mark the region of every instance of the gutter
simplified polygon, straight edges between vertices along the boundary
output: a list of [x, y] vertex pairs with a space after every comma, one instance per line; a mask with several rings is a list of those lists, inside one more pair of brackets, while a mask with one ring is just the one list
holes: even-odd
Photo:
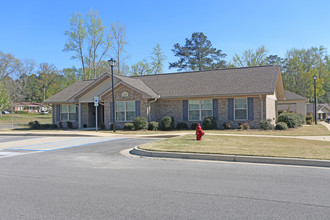
[[160, 97], [160, 95], [158, 95], [158, 97], [153, 100], [148, 102], [148, 114], [149, 112], [148, 116], [148, 120], [150, 123], [151, 119], [151, 108], [150, 104], [156, 102]]

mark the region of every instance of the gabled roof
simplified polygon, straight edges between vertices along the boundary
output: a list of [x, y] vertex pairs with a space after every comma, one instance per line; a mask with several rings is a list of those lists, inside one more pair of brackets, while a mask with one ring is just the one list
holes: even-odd
[[29, 102], [15, 102], [14, 101], [13, 106], [35, 106], [39, 107], [40, 106], [44, 106], [44, 103]]
[[304, 97], [294, 93], [287, 90], [285, 90], [285, 94], [286, 100], [306, 100], [307, 102], [308, 98]]
[[[223, 96], [246, 95], [251, 95], [268, 94], [272, 95], [276, 92], [280, 99], [284, 99], [284, 92], [283, 85], [281, 81], [281, 77], [280, 66], [259, 66], [257, 67], [234, 68], [194, 72], [189, 72], [151, 75], [131, 77], [114, 75], [114, 80], [115, 86], [123, 84], [136, 90], [148, 98], [171, 98], [194, 97]], [[87, 93], [111, 76], [107, 73], [95, 80], [81, 81], [74, 84], [53, 96], [45, 101], [49, 103], [70, 102], [77, 101], [83, 95]], [[111, 91], [111, 84], [103, 93], [94, 95], [101, 96]]]
[[75, 83], [64, 89], [58, 93], [53, 96], [49, 98], [44, 101], [46, 103], [60, 103], [69, 102], [70, 97], [71, 98], [79, 92], [81, 91], [93, 82], [96, 80], [87, 80], [85, 81], [79, 81]]
[[278, 77], [280, 70], [280, 66], [260, 66], [256, 67], [236, 68], [213, 70], [209, 71], [163, 74], [150, 75], [135, 77], [140, 79], [149, 87], [162, 98], [188, 97], [207, 96], [220, 95], [218, 96], [235, 95], [262, 94], [274, 94]]
[[[330, 110], [330, 105], [328, 104], [317, 104], [317, 112], [324, 108], [326, 108], [329, 112]], [[307, 106], [307, 113], [311, 113], [314, 112], [314, 103], [308, 103]]]

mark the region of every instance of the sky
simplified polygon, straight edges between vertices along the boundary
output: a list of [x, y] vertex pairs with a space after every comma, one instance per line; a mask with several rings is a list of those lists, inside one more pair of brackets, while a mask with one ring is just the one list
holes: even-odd
[[0, 18], [0, 51], [11, 54], [20, 59], [32, 59], [38, 64], [46, 62], [54, 65], [59, 69], [68, 68], [73, 66], [80, 67], [79, 61], [71, 59], [72, 53], [63, 51], [64, 45], [67, 40], [64, 32], [70, 28], [70, 18], [73, 13], [79, 12], [86, 16], [89, 10], [97, 10], [105, 26], [110, 27], [111, 23], [119, 22], [126, 27], [128, 45], [126, 49], [128, 57], [126, 64], [131, 65], [151, 56], [153, 47], [158, 43], [166, 56], [164, 72], [176, 72], [176, 69], [168, 69], [169, 62], [174, 62], [178, 60], [172, 51], [174, 43], [185, 45], [185, 38], [190, 38], [193, 32], [203, 32], [216, 48], [227, 54], [226, 60], [230, 61], [235, 53], [242, 54], [245, 49], [256, 49], [262, 45], [267, 49], [269, 55], [285, 56], [286, 51], [292, 48], [306, 48], [323, 46], [330, 49], [330, 0], [298, 0], [280, 0], [274, 1], [260, 0], [237, 0], [227, 1], [217, 0], [203, 1], [187, 0], [147, 1], [109, 0], [105, 1], [99, 0], [18, 0], [14, 1], [0, 0], [1, 9]]

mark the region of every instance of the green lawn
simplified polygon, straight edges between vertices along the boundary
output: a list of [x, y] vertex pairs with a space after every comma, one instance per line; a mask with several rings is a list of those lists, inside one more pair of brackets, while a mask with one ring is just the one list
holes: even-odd
[[[329, 136], [330, 134], [330, 133], [326, 127], [318, 124], [319, 125], [308, 125], [293, 129], [283, 130], [284, 131], [276, 130], [272, 130], [268, 131], [256, 129], [244, 130], [239, 130], [235, 129], [229, 130], [205, 130], [206, 133], [227, 134], [234, 134], [257, 135], [261, 135], [284, 136]], [[139, 131], [127, 131], [119, 130], [115, 132], [121, 134], [139, 134], [143, 135], [154, 134], [160, 134], [183, 133], [189, 133], [194, 134], [193, 130], [168, 131], [149, 131], [145, 130]], [[111, 131], [102, 131], [105, 132], [113, 132]]]
[[323, 159], [330, 160], [330, 142], [290, 138], [251, 137], [241, 136], [229, 136], [205, 135], [202, 141], [195, 141], [195, 135], [185, 135], [178, 137], [172, 138], [146, 144], [139, 146], [142, 149], [154, 151], [178, 152], [202, 153], [235, 155], [281, 157], [305, 158], [310, 159]]
[[0, 119], [0, 124], [12, 124], [12, 123], [16, 125], [26, 125], [31, 121], [39, 121], [40, 124], [51, 124], [52, 122], [52, 114], [49, 114], [43, 115], [35, 113], [30, 113], [32, 114], [12, 114], [14, 115], [8, 114], [3, 114], [1, 118]]

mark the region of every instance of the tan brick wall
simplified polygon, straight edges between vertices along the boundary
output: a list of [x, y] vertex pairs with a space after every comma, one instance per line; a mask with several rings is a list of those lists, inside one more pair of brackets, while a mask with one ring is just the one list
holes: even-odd
[[[144, 117], [148, 119], [148, 111], [147, 109], [148, 105], [148, 101], [145, 97], [144, 99], [141, 94], [130, 88], [124, 85], [121, 85], [115, 89], [114, 95], [115, 97], [115, 101], [135, 101], [139, 100], [140, 102], [140, 116]], [[104, 97], [104, 121], [107, 128], [110, 129], [110, 117], [111, 111], [110, 106], [110, 102], [112, 102], [112, 95], [111, 93]], [[126, 122], [116, 122], [116, 127], [118, 128], [122, 128]], [[129, 96], [125, 97], [122, 97], [122, 92], [127, 92]]]
[[170, 116], [174, 117], [175, 123], [182, 122], [183, 120], [183, 101], [181, 100], [161, 99], [153, 103], [151, 103], [151, 121], [155, 121], [160, 122], [164, 116]]

